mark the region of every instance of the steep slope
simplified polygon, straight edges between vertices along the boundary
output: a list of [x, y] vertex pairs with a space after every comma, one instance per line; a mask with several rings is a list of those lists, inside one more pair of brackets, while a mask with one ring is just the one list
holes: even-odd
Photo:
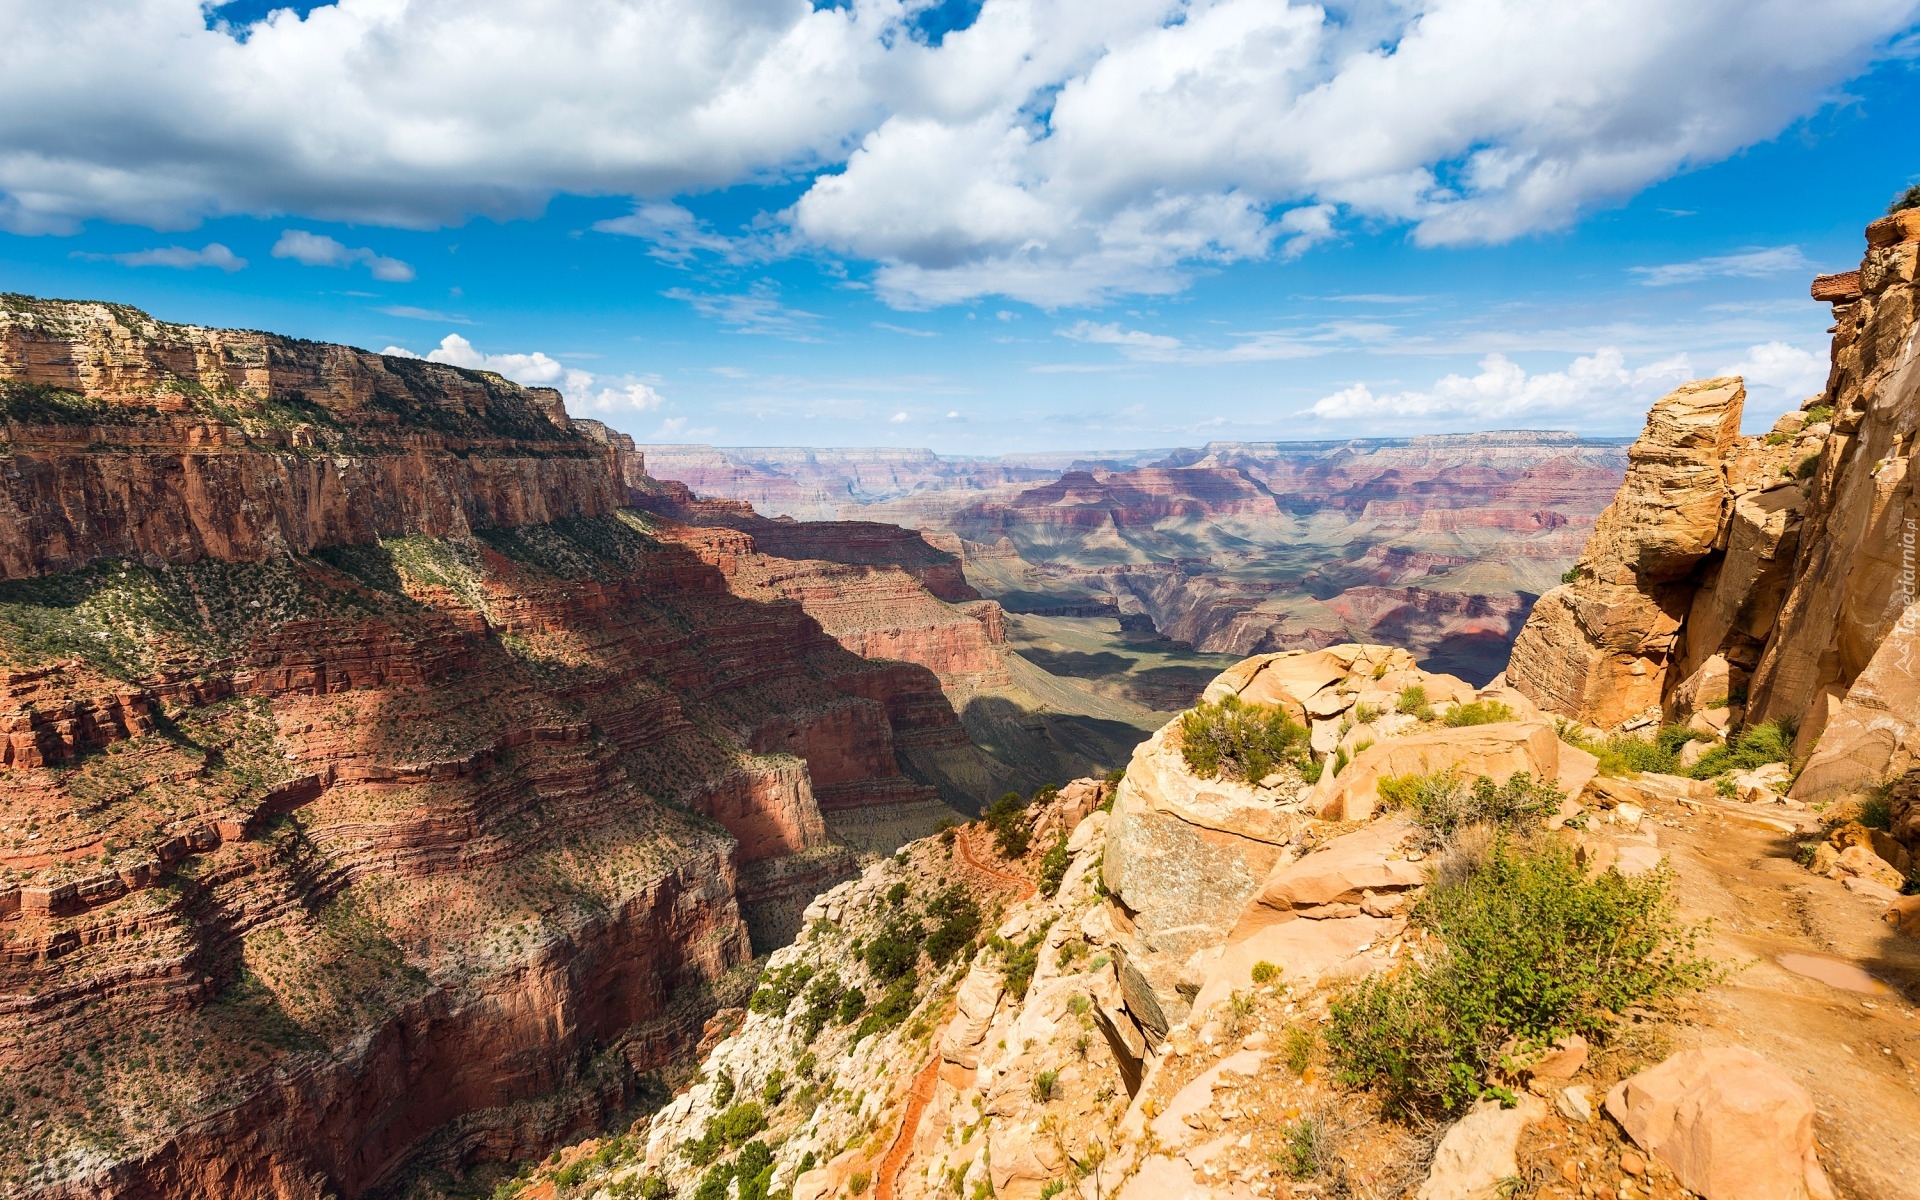
[[[0, 589], [0, 1062], [21, 1087], [0, 1102], [0, 1191], [33, 1196], [375, 1195], [425, 1171], [532, 1156], [632, 1101], [654, 1069], [683, 1062], [752, 953], [789, 940], [810, 897], [850, 872], [854, 856], [828, 838], [828, 821], [865, 823], [888, 848], [953, 812], [901, 769], [919, 753], [977, 754], [932, 669], [854, 654], [794, 602], [761, 585], [779, 569], [738, 533], [680, 525], [620, 506], [647, 477], [627, 438], [566, 415], [558, 397], [486, 374], [265, 335], [170, 325], [121, 307], [8, 298], [0, 313], [0, 519], [8, 526]], [[878, 566], [908, 602], [945, 608], [910, 571]]]

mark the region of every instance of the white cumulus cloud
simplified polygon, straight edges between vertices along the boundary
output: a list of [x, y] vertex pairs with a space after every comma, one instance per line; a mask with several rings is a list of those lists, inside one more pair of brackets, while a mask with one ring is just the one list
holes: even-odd
[[1429, 389], [1377, 393], [1361, 382], [1319, 399], [1309, 410], [1316, 417], [1335, 421], [1385, 417], [1424, 418], [1468, 418], [1480, 421], [1533, 420], [1546, 417], [1575, 417], [1586, 424], [1643, 410], [1650, 399], [1690, 377], [1691, 367], [1684, 355], [1629, 369], [1620, 350], [1605, 346], [1592, 355], [1575, 358], [1565, 370], [1532, 374], [1497, 352], [1483, 357], [1476, 375], [1447, 374]]
[[[647, 239], [671, 262], [709, 254], [742, 261], [807, 244], [876, 263], [878, 294], [905, 309], [1001, 294], [1048, 306], [1178, 291], [1199, 271], [1248, 258], [1296, 256], [1354, 226], [1402, 225], [1423, 246], [1494, 242], [1566, 224], [1686, 168], [1726, 157], [1826, 104], [1913, 24], [1920, 0], [1363, 0], [1337, 5], [1264, 0], [983, 0], [974, 23], [929, 46], [912, 23], [934, 0], [592, 0], [340, 0], [301, 17], [287, 8], [241, 31], [210, 27], [200, 0], [0, 0], [0, 229], [65, 234], [96, 218], [177, 230], [225, 213], [419, 228], [537, 214], [556, 193], [632, 196], [634, 211], [600, 228]], [[800, 199], [741, 238], [703, 225], [672, 198], [742, 183], [799, 184]], [[400, 279], [405, 264], [307, 235], [286, 256]], [[1653, 267], [1648, 282], [1685, 279]]]
[[247, 260], [236, 255], [224, 244], [212, 242], [197, 250], [177, 245], [132, 252], [112, 254], [79, 253], [74, 256], [88, 259], [118, 262], [129, 267], [150, 267], [155, 266], [189, 270], [204, 266], [213, 267], [230, 274], [247, 267]]
[[664, 399], [650, 382], [630, 377], [602, 379], [592, 373], [567, 366], [543, 352], [491, 354], [480, 351], [467, 338], [450, 332], [435, 349], [423, 356], [405, 347], [387, 346], [382, 354], [416, 358], [471, 369], [491, 371], [524, 386], [560, 389], [574, 415], [644, 412], [659, 408]]
[[1715, 375], [1738, 375], [1744, 377], [1750, 396], [1749, 411], [1758, 411], [1763, 415], [1766, 410], [1797, 406], [1804, 398], [1824, 390], [1829, 372], [1828, 358], [1779, 341], [1751, 345], [1740, 360], [1718, 368]]

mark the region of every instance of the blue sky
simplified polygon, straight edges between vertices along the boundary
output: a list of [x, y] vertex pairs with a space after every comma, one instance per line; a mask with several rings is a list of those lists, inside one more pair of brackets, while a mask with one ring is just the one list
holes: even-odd
[[[55, 18], [19, 0], [21, 37], [1, 53], [0, 288], [128, 302], [171, 320], [248, 327], [435, 356], [566, 388], [572, 407], [649, 440], [731, 444], [916, 445], [953, 453], [1169, 446], [1218, 439], [1324, 438], [1492, 428], [1561, 428], [1630, 435], [1651, 398], [1684, 378], [1737, 367], [1750, 377], [1754, 426], [1821, 385], [1829, 314], [1805, 294], [1811, 274], [1857, 265], [1862, 226], [1920, 174], [1920, 81], [1908, 0], [1835, 0], [1815, 38], [1793, 6], [1701, 4], [1698, 21], [1615, 20], [1637, 3], [1596, 4], [1565, 28], [1520, 28], [1495, 0], [1314, 9], [1250, 0], [1082, 3], [865, 0], [840, 6], [741, 0], [705, 5], [696, 39], [677, 0], [598, 0], [567, 30], [532, 1], [366, 0], [271, 17], [242, 4], [206, 13], [190, 0], [76, 1]], [[689, 39], [668, 57], [720, 63], [678, 77], [602, 51], [626, 38], [651, 53], [663, 27]], [[71, 51], [76, 28], [107, 46], [91, 64]], [[183, 49], [145, 62], [159, 33]]]

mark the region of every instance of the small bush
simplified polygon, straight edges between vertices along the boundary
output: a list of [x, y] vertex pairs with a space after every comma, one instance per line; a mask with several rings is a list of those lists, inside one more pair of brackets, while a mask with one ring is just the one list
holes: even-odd
[[1915, 184], [1910, 186], [1896, 196], [1889, 205], [1887, 215], [1893, 215], [1899, 212], [1920, 207], [1920, 184]]
[[761, 1105], [752, 1101], [734, 1105], [711, 1119], [698, 1140], [690, 1139], [682, 1143], [681, 1150], [695, 1166], [706, 1166], [724, 1150], [741, 1144], [766, 1128], [767, 1124]]
[[909, 885], [904, 881], [899, 881], [892, 885], [886, 893], [886, 902], [890, 907], [899, 908], [903, 906], [910, 893]]
[[1803, 480], [1810, 478], [1817, 470], [1821, 455], [1818, 451], [1804, 457], [1792, 470], [1792, 478]]
[[1369, 724], [1379, 719], [1384, 713], [1384, 709], [1378, 705], [1367, 703], [1358, 703], [1353, 710], [1354, 721], [1358, 724]]
[[1338, 747], [1331, 762], [1330, 768], [1333, 775], [1337, 777], [1350, 761], [1346, 747]]
[[856, 1028], [855, 1037], [856, 1042], [872, 1033], [893, 1028], [905, 1020], [914, 1007], [916, 1000], [917, 977], [911, 972], [895, 980], [877, 1002], [873, 1004]]
[[1202, 704], [1181, 716], [1179, 727], [1182, 753], [1189, 769], [1202, 778], [1223, 778], [1257, 782], [1284, 763], [1301, 764], [1306, 758], [1307, 731], [1278, 707], [1248, 704], [1231, 694], [1214, 703]]
[[1562, 584], [1569, 585], [1578, 581], [1586, 573], [1578, 564], [1563, 572], [1559, 579]]
[[991, 804], [985, 818], [986, 824], [993, 834], [997, 851], [1006, 859], [1023, 858], [1031, 843], [1031, 823], [1026, 814], [1028, 802], [1019, 792], [1007, 792]]
[[849, 988], [839, 998], [835, 1015], [841, 1024], [850, 1023], [864, 1012], [866, 1005], [866, 999], [863, 992], [857, 988]]
[[1318, 1040], [1313, 1032], [1301, 1026], [1295, 1025], [1288, 1028], [1283, 1038], [1281, 1052], [1283, 1060], [1291, 1072], [1298, 1077], [1304, 1075], [1311, 1063]]
[[[797, 1023], [804, 1041], [811, 1042], [825, 1025], [843, 1005], [845, 993], [839, 974], [830, 971], [814, 980], [804, 995], [805, 1007]], [[842, 1024], [849, 1018], [841, 1017]]]
[[1271, 981], [1278, 973], [1278, 969], [1274, 963], [1263, 960], [1255, 963], [1251, 970], [1251, 978], [1254, 983], [1263, 985]]
[[1030, 934], [1023, 942], [1013, 943], [996, 937], [993, 944], [1002, 956], [1003, 985], [1008, 995], [1017, 999], [1023, 998], [1037, 968], [1039, 947], [1047, 932], [1044, 927]]
[[1780, 432], [1769, 432], [1765, 437], [1765, 444], [1769, 446], [1777, 446], [1786, 444], [1790, 439], [1787, 434]]
[[1830, 405], [1820, 404], [1807, 410], [1806, 419], [1808, 425], [1816, 425], [1830, 422], [1834, 412]]
[[1400, 692], [1396, 701], [1396, 711], [1402, 714], [1415, 716], [1419, 721], [1429, 721], [1435, 719], [1425, 687], [1418, 685], [1411, 685]]
[[1047, 1103], [1052, 1099], [1056, 1086], [1058, 1075], [1057, 1071], [1049, 1069], [1038, 1072], [1032, 1080], [1031, 1093], [1034, 1100], [1039, 1103]]
[[1447, 713], [1444, 723], [1450, 727], [1464, 727], [1511, 721], [1515, 718], [1514, 710], [1503, 702], [1478, 700], [1469, 703], [1457, 704]]
[[1751, 770], [1769, 763], [1791, 761], [1794, 728], [1790, 721], [1780, 720], [1760, 724], [1746, 729], [1726, 744], [1714, 747], [1684, 773], [1692, 778], [1707, 779], [1735, 770]]
[[869, 1172], [861, 1171], [853, 1174], [849, 1179], [849, 1189], [853, 1195], [858, 1196], [865, 1193], [871, 1181], [871, 1176]]
[[955, 884], [933, 897], [927, 904], [927, 916], [938, 923], [923, 945], [930, 960], [937, 966], [943, 966], [973, 941], [980, 928], [982, 916], [978, 903], [960, 885]]
[[1376, 791], [1383, 806], [1403, 810], [1416, 823], [1441, 840], [1449, 838], [1468, 826], [1483, 825], [1508, 829], [1518, 829], [1558, 810], [1565, 794], [1554, 784], [1534, 781], [1528, 772], [1516, 772], [1501, 784], [1483, 775], [1466, 784], [1457, 773], [1450, 770], [1422, 775], [1386, 776], [1376, 782]]
[[1604, 1041], [1615, 1013], [1701, 986], [1712, 977], [1711, 964], [1694, 954], [1697, 932], [1676, 922], [1665, 869], [1629, 880], [1612, 870], [1589, 882], [1570, 848], [1555, 841], [1524, 848], [1502, 838], [1495, 841], [1478, 867], [1457, 884], [1435, 885], [1414, 914], [1445, 949], [1425, 965], [1409, 963], [1392, 976], [1370, 978], [1343, 991], [1331, 1008], [1326, 1037], [1342, 1083], [1377, 1088], [1394, 1113], [1449, 1114], [1489, 1090], [1484, 1078], [1496, 1050], [1509, 1036], [1542, 1043], [1573, 1032]]
[[1067, 837], [1062, 835], [1041, 861], [1037, 888], [1043, 897], [1051, 898], [1057, 894], [1070, 860], [1067, 848]]
[[1332, 1169], [1336, 1161], [1338, 1150], [1332, 1126], [1325, 1120], [1312, 1116], [1305, 1116], [1282, 1131], [1282, 1149], [1274, 1156], [1284, 1171], [1293, 1179], [1299, 1181], [1310, 1180]]
[[918, 922], [895, 917], [863, 948], [862, 957], [870, 973], [882, 983], [890, 982], [908, 973], [917, 963], [923, 931]]
[[760, 980], [760, 986], [753, 995], [749, 1006], [753, 1012], [774, 1016], [784, 1014], [795, 996], [799, 994], [813, 974], [814, 967], [803, 963], [794, 963], [782, 969], [766, 972]]
[[1325, 769], [1325, 764], [1318, 760], [1310, 760], [1299, 769], [1303, 780], [1309, 786], [1317, 784]]
[[1674, 774], [1678, 769], [1678, 752], [1691, 740], [1708, 740], [1707, 735], [1678, 724], [1667, 724], [1651, 739], [1623, 733], [1596, 740], [1569, 723], [1559, 722], [1558, 728], [1560, 739], [1596, 755], [1600, 773], [1612, 777], [1624, 777], [1643, 772]]

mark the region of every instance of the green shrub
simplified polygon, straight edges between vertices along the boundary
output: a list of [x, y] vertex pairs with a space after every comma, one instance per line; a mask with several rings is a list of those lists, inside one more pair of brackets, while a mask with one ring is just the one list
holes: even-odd
[[1276, 1157], [1284, 1171], [1293, 1179], [1299, 1181], [1309, 1180], [1331, 1169], [1336, 1159], [1337, 1151], [1331, 1126], [1322, 1119], [1309, 1115], [1282, 1129], [1282, 1146]]
[[1278, 973], [1276, 965], [1268, 961], [1262, 960], [1253, 965], [1251, 972], [1251, 980], [1256, 984], [1265, 984], [1271, 981]]
[[1039, 1194], [1039, 1200], [1052, 1200], [1065, 1192], [1068, 1186], [1066, 1180], [1056, 1178], [1047, 1182], [1042, 1188]]
[[1384, 710], [1378, 705], [1367, 703], [1357, 703], [1353, 710], [1354, 721], [1358, 724], [1369, 724], [1377, 720], [1384, 714]]
[[737, 1196], [739, 1200], [767, 1200], [775, 1168], [771, 1151], [761, 1142], [757, 1140], [744, 1144], [734, 1164], [734, 1173], [739, 1182]]
[[1707, 735], [1678, 724], [1665, 725], [1651, 740], [1623, 732], [1596, 741], [1571, 723], [1557, 722], [1558, 733], [1562, 740], [1594, 754], [1601, 774], [1613, 777], [1622, 777], [1644, 772], [1672, 774], [1678, 770], [1678, 752], [1691, 740], [1709, 740]]
[[1318, 760], [1309, 760], [1299, 769], [1303, 780], [1308, 786], [1317, 784], [1325, 769], [1325, 764]]
[[886, 902], [890, 907], [899, 908], [904, 904], [910, 893], [909, 885], [904, 881], [899, 881], [892, 885], [886, 893]]
[[786, 1091], [784, 1070], [777, 1068], [768, 1075], [763, 1084], [761, 1098], [766, 1107], [777, 1106], [784, 1097]]
[[856, 1028], [855, 1041], [877, 1032], [888, 1030], [901, 1023], [913, 1010], [916, 999], [917, 977], [911, 972], [894, 980], [878, 1001], [871, 1006]]
[[1472, 702], [1455, 705], [1447, 714], [1443, 723], [1450, 727], [1465, 727], [1510, 721], [1515, 719], [1514, 709], [1501, 701], [1477, 700]]
[[750, 1003], [751, 1011], [765, 1015], [777, 1016], [786, 1012], [794, 996], [799, 994], [813, 974], [815, 968], [805, 963], [794, 963], [787, 967], [764, 973]]
[[1920, 184], [1915, 184], [1910, 186], [1896, 196], [1890, 204], [1887, 210], [1888, 216], [1899, 212], [1920, 207]]
[[729, 1072], [721, 1071], [716, 1078], [710, 1099], [712, 1106], [719, 1109], [724, 1109], [731, 1105], [736, 1091], [735, 1081]]
[[1067, 837], [1062, 835], [1041, 861], [1037, 888], [1043, 897], [1051, 898], [1057, 894], [1070, 860], [1067, 848]]
[[871, 1176], [869, 1172], [862, 1171], [854, 1173], [849, 1179], [849, 1188], [852, 1194], [856, 1196], [864, 1194], [870, 1184]]
[[765, 1129], [767, 1124], [761, 1105], [752, 1101], [731, 1106], [711, 1119], [698, 1140], [689, 1139], [681, 1144], [682, 1153], [696, 1166], [706, 1166], [727, 1148], [739, 1145]]
[[859, 988], [849, 988], [839, 998], [836, 1015], [841, 1024], [850, 1023], [864, 1012], [866, 1005], [864, 993]]
[[1049, 1069], [1038, 1072], [1033, 1078], [1031, 1086], [1031, 1095], [1035, 1101], [1044, 1104], [1051, 1100], [1055, 1090], [1058, 1076], [1058, 1071]]
[[996, 937], [992, 944], [1002, 957], [1003, 985], [1008, 995], [1017, 999], [1023, 998], [1030, 984], [1038, 963], [1039, 947], [1047, 932], [1044, 927], [1029, 935], [1023, 942], [1015, 943]]
[[978, 904], [961, 885], [955, 884], [933, 897], [927, 904], [927, 916], [938, 923], [923, 945], [926, 954], [936, 966], [944, 966], [959, 952], [971, 943], [979, 931], [982, 915]]
[[862, 957], [870, 973], [881, 982], [890, 982], [909, 972], [917, 962], [923, 930], [917, 921], [895, 917], [863, 948]]
[[1346, 989], [1332, 1004], [1326, 1036], [1341, 1083], [1378, 1089], [1394, 1113], [1450, 1114], [1490, 1089], [1483, 1079], [1497, 1049], [1510, 1036], [1542, 1044], [1574, 1032], [1602, 1042], [1614, 1016], [1628, 1008], [1696, 988], [1711, 979], [1712, 966], [1694, 953], [1697, 931], [1678, 924], [1669, 893], [1670, 874], [1664, 869], [1629, 880], [1612, 870], [1589, 882], [1572, 849], [1556, 841], [1520, 847], [1502, 837], [1495, 840], [1482, 861], [1455, 884], [1435, 884], [1414, 915], [1438, 939], [1444, 951], [1424, 964], [1406, 963], [1393, 976], [1370, 978]]
[[1684, 773], [1692, 778], [1707, 779], [1735, 770], [1750, 770], [1773, 762], [1787, 762], [1791, 760], [1795, 729], [1790, 721], [1777, 720], [1749, 727], [1727, 743], [1714, 747]]
[[728, 1187], [733, 1177], [732, 1164], [720, 1164], [712, 1167], [699, 1183], [692, 1194], [692, 1200], [725, 1200], [728, 1195]]
[[986, 824], [993, 834], [997, 851], [1006, 859], [1016, 859], [1024, 856], [1030, 846], [1031, 824], [1025, 813], [1029, 802], [1018, 792], [1008, 792], [992, 803], [985, 817]]
[[1399, 693], [1396, 702], [1396, 711], [1402, 714], [1411, 715], [1422, 721], [1431, 721], [1434, 716], [1425, 687], [1419, 685], [1410, 685]]
[[[841, 979], [836, 972], [829, 971], [814, 980], [804, 995], [805, 1007], [797, 1023], [804, 1042], [811, 1042], [834, 1014], [842, 1007], [845, 993]], [[847, 1018], [841, 1017], [843, 1023]]]
[[1786, 433], [1780, 432], [1769, 432], [1765, 437], [1765, 444], [1769, 446], [1776, 446], [1786, 444], [1790, 439]]
[[1469, 826], [1484, 825], [1508, 829], [1520, 828], [1557, 811], [1566, 796], [1555, 784], [1534, 781], [1527, 772], [1516, 772], [1502, 784], [1482, 775], [1468, 784], [1452, 769], [1429, 774], [1382, 777], [1375, 785], [1382, 806], [1403, 810], [1414, 822], [1442, 840]]
[[1298, 1025], [1288, 1027], [1283, 1039], [1281, 1052], [1283, 1060], [1294, 1075], [1303, 1076], [1311, 1064], [1314, 1051], [1318, 1040], [1313, 1031]]
[[1214, 703], [1204, 703], [1182, 715], [1179, 726], [1182, 754], [1189, 769], [1202, 778], [1223, 778], [1257, 782], [1284, 763], [1301, 764], [1306, 758], [1307, 731], [1278, 707], [1248, 704], [1231, 694]]
[[1817, 470], [1821, 455], [1818, 451], [1807, 455], [1792, 469], [1792, 477], [1801, 480], [1810, 478]]

